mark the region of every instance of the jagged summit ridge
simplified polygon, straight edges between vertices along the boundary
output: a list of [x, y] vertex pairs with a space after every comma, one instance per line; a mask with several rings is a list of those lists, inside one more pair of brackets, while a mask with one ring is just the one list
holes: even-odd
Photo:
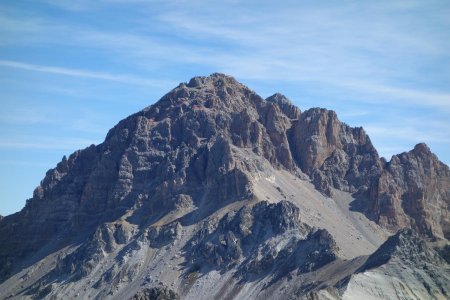
[[[165, 95], [156, 103], [145, 110], [155, 107], [164, 107], [168, 105], [180, 106], [186, 108], [191, 108], [196, 105], [200, 105], [205, 108], [216, 109], [222, 109], [224, 108], [242, 110], [244, 105], [250, 105], [254, 106], [263, 99], [247, 87], [230, 76], [219, 73], [214, 73], [207, 77], [202, 76], [194, 77], [187, 83], [181, 83], [174, 89]], [[201, 108], [196, 106], [196, 109]]]
[[[75, 152], [49, 171], [21, 212], [0, 219], [0, 280], [6, 288], [20, 276], [27, 277], [28, 291], [13, 284], [11, 290], [18, 295], [33, 294], [72, 297], [71, 287], [85, 288], [91, 296], [102, 298], [132, 296], [120, 293], [157, 294], [202, 298], [202, 286], [214, 289], [217, 272], [222, 272], [229, 284], [219, 288], [217, 297], [225, 295], [245, 297], [256, 296], [240, 290], [239, 281], [268, 297], [274, 293], [304, 295], [335, 284], [362, 266], [364, 255], [370, 254], [383, 242], [388, 231], [392, 233], [403, 227], [412, 227], [422, 238], [446, 241], [449, 237], [450, 172], [424, 144], [418, 144], [412, 151], [394, 156], [388, 163], [380, 157], [362, 127], [353, 128], [339, 121], [335, 112], [317, 107], [302, 112], [289, 99], [278, 93], [264, 99], [232, 77], [216, 73], [206, 77], [196, 77], [179, 85], [154, 104], [124, 119], [108, 132], [104, 142]], [[340, 266], [347, 271], [317, 286], [323, 270]], [[32, 271], [34, 263], [50, 261], [45, 257], [53, 257], [52, 265], [41, 278]], [[290, 277], [295, 278], [292, 289], [280, 290], [282, 282]], [[68, 282], [57, 282], [63, 276]]]

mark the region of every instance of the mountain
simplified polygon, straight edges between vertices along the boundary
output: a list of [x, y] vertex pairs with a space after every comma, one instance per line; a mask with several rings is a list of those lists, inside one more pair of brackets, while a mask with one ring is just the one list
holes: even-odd
[[205, 77], [196, 77], [172, 90], [153, 105], [121, 121], [109, 131], [103, 143], [77, 151], [50, 170], [20, 212], [0, 218], [0, 298], [167, 299], [287, 299], [392, 298], [393, 294], [413, 298], [447, 298], [450, 290], [448, 255], [450, 234], [450, 170], [423, 144], [418, 144], [412, 151], [394, 156], [389, 162], [380, 157], [363, 128], [353, 128], [339, 121], [335, 112], [317, 108], [301, 111], [280, 93], [264, 99], [231, 77], [218, 73]]

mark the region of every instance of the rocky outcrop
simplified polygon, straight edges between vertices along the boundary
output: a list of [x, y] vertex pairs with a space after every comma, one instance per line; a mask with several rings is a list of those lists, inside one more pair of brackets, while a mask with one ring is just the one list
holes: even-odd
[[91, 237], [74, 251], [62, 259], [57, 265], [52, 274], [50, 274], [49, 278], [68, 277], [74, 281], [78, 280], [87, 275], [110, 253], [116, 250], [121, 245], [127, 244], [135, 233], [132, 227], [123, 223], [105, 223], [99, 227]]
[[450, 174], [448, 166], [439, 161], [425, 144], [418, 144], [412, 151], [393, 156], [390, 163], [379, 157], [369, 138], [362, 128], [352, 128], [339, 121], [335, 113], [324, 109], [311, 109], [302, 113], [299, 120], [294, 122], [290, 130], [290, 144], [293, 158], [304, 172], [309, 175], [316, 188], [328, 196], [333, 197], [333, 189], [350, 192], [360, 199], [358, 209], [362, 211], [370, 218], [393, 232], [404, 227], [410, 227], [431, 238], [443, 238], [448, 239], [450, 235]]
[[442, 246], [435, 249], [448, 264], [450, 264], [450, 244], [449, 244]]
[[168, 244], [172, 242], [178, 238], [181, 234], [182, 227], [179, 222], [174, 222], [161, 226], [154, 226], [150, 227], [147, 231], [147, 238], [150, 242], [150, 246], [159, 248]]
[[295, 271], [299, 274], [312, 272], [337, 259], [337, 246], [332, 236], [324, 229], [311, 231], [305, 239], [291, 239], [282, 247], [277, 247], [277, 243], [283, 242], [278, 239], [277, 242], [270, 242], [260, 246], [244, 263], [237, 275], [248, 280], [254, 280], [255, 277], [266, 276], [269, 274], [275, 278], [275, 280]]
[[173, 291], [166, 287], [154, 287], [150, 288], [146, 288], [140, 291], [133, 296], [130, 300], [176, 300], [180, 299], [178, 295]]
[[295, 120], [300, 118], [301, 112], [299, 108], [292, 104], [292, 102], [285, 96], [279, 93], [277, 93], [267, 98], [266, 97], [266, 101], [271, 102], [277, 104], [280, 109], [288, 118], [293, 119]]
[[391, 160], [384, 169], [380, 177], [375, 181], [371, 191], [366, 213], [387, 228], [394, 228], [411, 227], [427, 236], [450, 239], [450, 170], [445, 164], [441, 163], [425, 144], [418, 144], [412, 151], [393, 156]]
[[235, 213], [228, 213], [220, 221], [208, 220], [188, 243], [185, 252], [192, 269], [198, 269], [206, 272], [210, 267], [222, 270], [233, 268], [238, 270], [236, 274], [238, 278], [250, 279], [254, 277], [265, 276], [270, 272], [272, 276], [276, 274], [282, 276], [296, 269], [301, 273], [310, 272], [336, 259], [337, 247], [331, 235], [325, 230], [317, 230], [301, 222], [299, 218], [299, 209], [293, 204], [287, 201], [282, 201], [274, 205], [264, 201], [251, 206], [246, 206]]
[[300, 223], [298, 208], [288, 202], [283, 201], [277, 204], [270, 204], [266, 202], [260, 202], [253, 206], [247, 206], [241, 209], [236, 213], [227, 213], [220, 221], [212, 220], [207, 220], [201, 227], [201, 229], [188, 244], [186, 251], [189, 254], [188, 259], [192, 265], [204, 266], [206, 264], [219, 268], [228, 268], [240, 262], [241, 259], [261, 244], [272, 237], [290, 230], [295, 229], [299, 235], [306, 236], [311, 228]]
[[420, 237], [417, 232], [411, 229], [402, 229], [392, 236], [369, 257], [359, 271], [363, 272], [383, 265], [387, 263], [393, 258], [401, 260], [405, 263], [415, 266], [421, 265], [423, 266], [428, 263], [432, 263], [437, 267], [441, 265], [445, 265], [445, 262], [441, 256], [434, 250], [426, 244], [425, 240]]
[[341, 287], [344, 291], [342, 297], [344, 299], [351, 299], [356, 295], [361, 298], [370, 299], [374, 298], [381, 299], [391, 299], [395, 298], [404, 299], [446, 299], [450, 294], [450, 287], [448, 283], [450, 279], [450, 267], [446, 261], [435, 251], [427, 245], [425, 240], [420, 237], [416, 232], [410, 229], [400, 231], [396, 234], [388, 239], [376, 252], [371, 255], [363, 265], [355, 274], [351, 276], [345, 284], [345, 288]]
[[383, 167], [382, 162], [379, 157], [369, 138], [362, 128], [352, 128], [338, 120], [335, 112], [322, 109], [311, 109], [302, 113], [300, 119], [293, 124], [290, 134], [290, 140], [293, 156], [302, 170], [311, 177], [312, 181], [319, 190], [331, 197], [333, 188], [354, 193], [364, 193], [369, 189], [371, 181], [379, 177]]

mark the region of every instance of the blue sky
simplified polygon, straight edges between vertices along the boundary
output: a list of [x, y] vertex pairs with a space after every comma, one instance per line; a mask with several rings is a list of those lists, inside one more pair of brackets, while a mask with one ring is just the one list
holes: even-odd
[[417, 142], [426, 142], [443, 162], [450, 164], [450, 1], [212, 1], [74, 0], [37, 1], [0, 1], [0, 214], [6, 215], [21, 209], [49, 168], [53, 168], [60, 159], [78, 149], [102, 142], [108, 130], [123, 118], [153, 103], [180, 82], [188, 81], [193, 76], [221, 72], [231, 75], [265, 97], [277, 92], [283, 93], [303, 110], [313, 107], [324, 107], [337, 111], [339, 118], [352, 126], [364, 126], [381, 155], [389, 159], [394, 154], [410, 150]]

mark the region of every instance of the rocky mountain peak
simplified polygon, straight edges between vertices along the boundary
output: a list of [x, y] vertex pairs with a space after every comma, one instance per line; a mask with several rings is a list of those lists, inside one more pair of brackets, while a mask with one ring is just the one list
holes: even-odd
[[[343, 264], [353, 270], [360, 261], [341, 261], [343, 249], [361, 255], [380, 246], [386, 234], [408, 226], [417, 231], [421, 239], [450, 239], [450, 172], [424, 144], [418, 144], [412, 151], [394, 156], [389, 163], [379, 157], [367, 134], [361, 127], [351, 127], [340, 121], [334, 111], [314, 107], [302, 112], [289, 99], [278, 93], [264, 99], [232, 77], [215, 73], [206, 77], [196, 77], [177, 86], [154, 104], [124, 119], [108, 132], [104, 142], [73, 153], [48, 172], [22, 211], [0, 219], [0, 283], [10, 278], [15, 282], [37, 263], [52, 257], [44, 277], [30, 274], [27, 291], [15, 286], [15, 292], [41, 295], [63, 295], [67, 298], [76, 298], [71, 289], [60, 291], [58, 286], [71, 285], [89, 290], [93, 298], [106, 298], [126, 287], [139, 297], [149, 295], [195, 296], [202, 285], [213, 287], [217, 274], [227, 274], [228, 295], [232, 298], [240, 293], [239, 284], [264, 284], [247, 290], [262, 291], [276, 290], [276, 282], [295, 276], [304, 285], [298, 296], [318, 287], [323, 266]], [[383, 248], [383, 253], [393, 253], [390, 249], [409, 246], [401, 237], [410, 233], [405, 231]], [[59, 275], [69, 280], [63, 283], [57, 281]], [[217, 290], [219, 296], [226, 292]]]
[[207, 86], [220, 86], [224, 85], [233, 86], [243, 86], [242, 84], [235, 80], [235, 78], [231, 76], [223, 74], [224, 73], [212, 73], [211, 75], [207, 76], [199, 76], [191, 78], [188, 82], [187, 86], [193, 88], [201, 88]]
[[375, 215], [375, 220], [387, 228], [412, 227], [430, 237], [450, 239], [450, 222], [448, 212], [450, 205], [450, 171], [447, 165], [439, 161], [437, 157], [432, 153], [426, 144], [421, 143], [416, 145], [413, 150], [393, 156], [391, 160], [385, 167], [376, 183], [372, 186], [371, 199], [367, 208]]
[[293, 122], [291, 133], [291, 142], [294, 158], [303, 172], [309, 175], [317, 189], [329, 196], [333, 195], [333, 189], [343, 190], [353, 193], [366, 193], [370, 186], [370, 182], [380, 174], [382, 169], [382, 163], [368, 136], [361, 127], [353, 128], [344, 123], [340, 122], [334, 111], [318, 108], [313, 108], [303, 112], [298, 121]]
[[218, 73], [214, 73], [209, 76], [201, 76], [192, 78], [186, 83], [181, 83], [175, 88], [164, 96], [157, 103], [146, 109], [154, 111], [158, 109], [164, 111], [168, 108], [172, 110], [176, 107], [176, 111], [197, 110], [202, 110], [207, 112], [211, 111], [223, 110], [226, 112], [241, 111], [248, 107], [252, 108], [259, 105], [264, 100], [247, 87], [234, 79], [233, 77]]
[[294, 105], [292, 103], [287, 97], [279, 93], [275, 93], [275, 94], [267, 98], [266, 97], [266, 101], [274, 103], [278, 105], [283, 113], [288, 117], [291, 119], [297, 119], [300, 117], [301, 113], [300, 109]]
[[431, 154], [431, 151], [429, 147], [424, 143], [419, 143], [415, 145], [414, 150], [413, 148], [414, 153], [418, 154], [420, 153], [427, 154]]

